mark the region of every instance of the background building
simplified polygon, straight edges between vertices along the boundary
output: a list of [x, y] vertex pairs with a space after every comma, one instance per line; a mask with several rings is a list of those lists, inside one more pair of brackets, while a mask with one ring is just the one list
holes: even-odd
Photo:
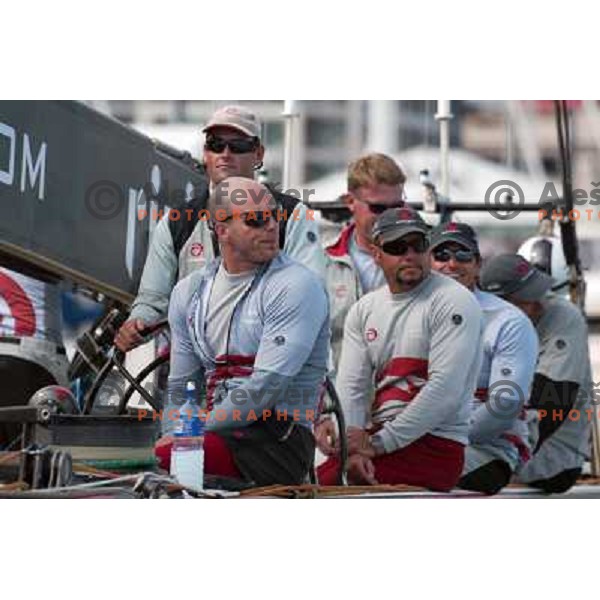
[[[298, 182], [314, 180], [343, 166], [364, 149], [373, 148], [392, 153], [414, 146], [437, 146], [439, 142], [435, 100], [409, 101], [326, 101], [299, 101], [300, 114], [297, 132], [296, 178]], [[451, 145], [475, 152], [483, 157], [537, 175], [558, 176], [559, 167], [553, 101], [452, 101]], [[204, 100], [168, 101], [137, 100], [133, 101], [93, 101], [94, 107], [124, 122], [149, 132], [161, 132], [166, 138], [184, 140], [189, 150], [198, 150], [201, 142], [196, 137], [201, 126], [218, 106], [239, 102], [252, 106], [263, 118], [264, 126], [263, 136], [269, 148], [266, 164], [274, 179], [281, 178], [283, 133], [283, 101]], [[600, 158], [600, 107], [597, 101], [571, 101], [575, 183], [589, 180]]]

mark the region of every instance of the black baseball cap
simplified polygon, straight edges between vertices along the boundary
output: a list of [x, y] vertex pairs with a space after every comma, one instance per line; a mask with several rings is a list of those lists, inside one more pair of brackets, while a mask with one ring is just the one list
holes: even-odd
[[441, 224], [433, 228], [430, 233], [430, 241], [429, 245], [430, 249], [434, 248], [448, 242], [454, 242], [479, 255], [480, 255], [477, 235], [474, 229], [466, 223], [451, 222]]
[[385, 210], [375, 221], [372, 231], [372, 238], [380, 245], [399, 239], [411, 233], [417, 232], [426, 236], [429, 230], [429, 227], [416, 210], [408, 207], [397, 207]]
[[550, 276], [531, 265], [525, 258], [516, 254], [504, 254], [492, 258], [485, 262], [480, 274], [480, 289], [501, 296], [511, 296], [518, 300], [527, 301], [540, 301], [551, 288], [554, 282]]

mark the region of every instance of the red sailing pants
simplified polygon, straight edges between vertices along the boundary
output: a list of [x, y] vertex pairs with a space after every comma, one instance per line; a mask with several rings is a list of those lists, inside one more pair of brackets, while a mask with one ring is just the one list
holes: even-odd
[[[380, 484], [402, 484], [418, 486], [438, 491], [448, 491], [456, 485], [462, 473], [464, 462], [464, 445], [455, 441], [427, 434], [407, 446], [390, 453], [377, 456], [372, 459], [375, 469], [375, 477]], [[331, 457], [317, 469], [318, 480], [321, 485], [336, 485], [339, 462], [338, 457]]]

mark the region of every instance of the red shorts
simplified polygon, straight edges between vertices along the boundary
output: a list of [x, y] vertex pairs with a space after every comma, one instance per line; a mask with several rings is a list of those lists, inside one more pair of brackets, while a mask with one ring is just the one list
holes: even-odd
[[[438, 491], [448, 491], [456, 486], [463, 470], [464, 460], [464, 445], [455, 441], [427, 434], [411, 444], [394, 452], [377, 456], [372, 459], [375, 469], [375, 477], [380, 484], [402, 484], [418, 486]], [[317, 469], [318, 482], [322, 485], [336, 485], [340, 461], [337, 457], [331, 457]]]
[[[242, 477], [234, 462], [232, 454], [222, 437], [213, 432], [207, 432], [204, 437], [204, 474], [241, 479]], [[156, 446], [155, 453], [162, 468], [169, 470], [172, 446], [172, 437], [170, 441]]]

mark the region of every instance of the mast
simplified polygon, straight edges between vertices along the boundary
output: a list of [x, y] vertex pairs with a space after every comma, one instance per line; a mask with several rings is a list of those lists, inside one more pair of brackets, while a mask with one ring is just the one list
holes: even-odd
[[295, 121], [299, 118], [300, 114], [298, 108], [299, 101], [294, 100], [285, 100], [284, 105], [283, 114], [285, 125], [282, 182], [284, 190], [291, 189], [293, 175], [294, 145], [294, 127]]
[[449, 184], [450, 180], [449, 165], [450, 137], [450, 121], [453, 117], [451, 110], [450, 100], [438, 100], [437, 111], [435, 118], [439, 123], [440, 133], [440, 160], [441, 182], [441, 195], [445, 198], [449, 198]]
[[380, 152], [385, 154], [394, 155], [398, 150], [398, 107], [396, 102], [387, 100], [369, 100], [368, 107], [367, 150], [374, 152]]

